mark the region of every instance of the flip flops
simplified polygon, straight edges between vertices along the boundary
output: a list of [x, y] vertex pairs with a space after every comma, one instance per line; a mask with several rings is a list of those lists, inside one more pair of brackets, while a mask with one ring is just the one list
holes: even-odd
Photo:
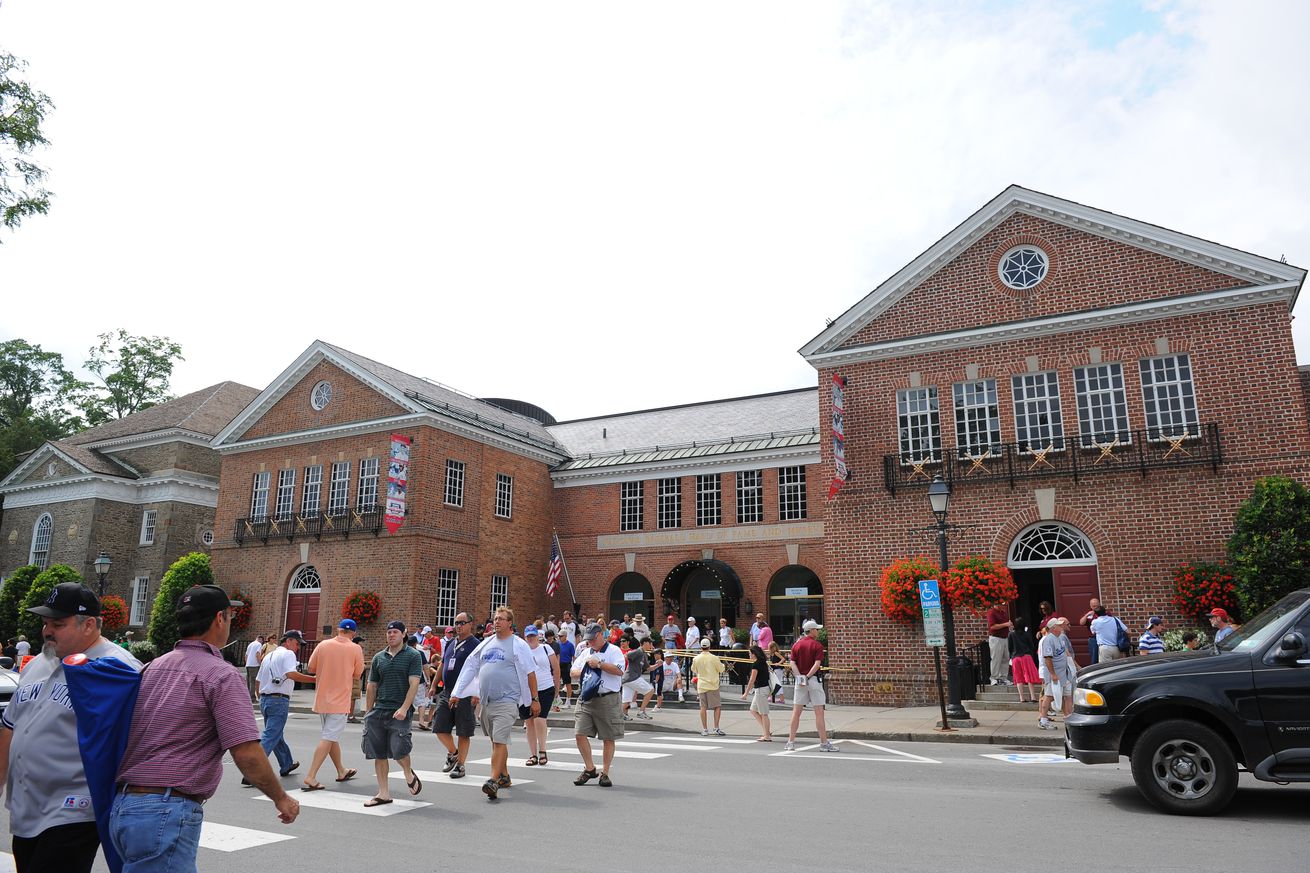
[[388, 798], [384, 799], [376, 796], [363, 804], [364, 807], [369, 808], [392, 803], [394, 802], [392, 798]]
[[422, 784], [417, 774], [414, 774], [413, 782], [406, 782], [411, 796], [416, 796], [422, 791]]
[[339, 783], [349, 781], [357, 776], [357, 769], [351, 768], [346, 771], [344, 776], [343, 776], [334, 780]]
[[320, 783], [316, 782], [314, 783], [306, 783], [302, 784], [301, 791], [308, 792], [320, 790], [324, 790], [326, 786]]
[[525, 761], [525, 766], [537, 766], [539, 763], [539, 755], [533, 755]]

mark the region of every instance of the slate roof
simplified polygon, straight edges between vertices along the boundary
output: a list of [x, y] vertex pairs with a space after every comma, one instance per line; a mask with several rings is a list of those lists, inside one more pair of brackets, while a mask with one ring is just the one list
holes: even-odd
[[562, 470], [643, 463], [716, 454], [728, 454], [797, 445], [818, 444], [818, 388], [809, 388], [633, 412], [564, 422], [547, 428], [573, 458], [556, 469]]
[[234, 382], [226, 381], [110, 422], [61, 440], [59, 444], [85, 445], [147, 433], [178, 428], [213, 437], [220, 431], [260, 393], [257, 389]]

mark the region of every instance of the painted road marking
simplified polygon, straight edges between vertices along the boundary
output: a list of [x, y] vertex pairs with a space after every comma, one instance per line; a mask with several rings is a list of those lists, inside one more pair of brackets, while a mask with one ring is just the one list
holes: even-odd
[[732, 744], [754, 745], [756, 741], [752, 739], [744, 739], [724, 737], [705, 737], [689, 735], [661, 735], [653, 739], [665, 741], [676, 741], [687, 743]]
[[[368, 800], [368, 796], [327, 791], [305, 792], [295, 791], [293, 794], [302, 807], [311, 807], [333, 811], [384, 817], [395, 815], [433, 805], [429, 803], [401, 799], [393, 794], [394, 803], [365, 808], [363, 804]], [[254, 799], [261, 801], [271, 802], [268, 797], [257, 795]]]
[[[614, 758], [626, 758], [648, 760], [670, 757], [669, 753], [630, 751], [631, 750], [616, 749], [614, 753]], [[562, 747], [551, 750], [550, 754], [561, 754], [580, 755], [581, 753], [575, 748]]]
[[[549, 761], [545, 764], [535, 765], [534, 769], [543, 767], [547, 769], [560, 770], [565, 770], [576, 773], [578, 769], [578, 764], [553, 761]], [[491, 765], [491, 757], [467, 761], [467, 765]], [[512, 770], [527, 770], [526, 765], [518, 763], [510, 765]], [[522, 780], [512, 776], [515, 781], [515, 785], [526, 784], [533, 780]], [[551, 750], [550, 754], [556, 754], [561, 749]], [[599, 749], [595, 754], [599, 757]]]
[[233, 852], [288, 840], [295, 839], [293, 834], [282, 834], [216, 823], [207, 820], [202, 822], [199, 844], [201, 848], [225, 852]]
[[0, 852], [0, 873], [16, 873], [16, 865], [13, 857], [11, 854]]
[[1017, 764], [1048, 764], [1077, 763], [1076, 759], [1066, 757], [1060, 753], [1009, 753], [1007, 754], [982, 754], [981, 757]]
[[[480, 788], [486, 779], [475, 776], [467, 776], [461, 779], [450, 779], [449, 774], [436, 771], [416, 770], [412, 771], [420, 778], [424, 790], [430, 785], [443, 785], [447, 784], [456, 786], [469, 785]], [[389, 772], [389, 778], [404, 781], [403, 769]], [[535, 780], [513, 778], [514, 785], [529, 784]], [[491, 758], [466, 762], [468, 764], [490, 764]]]
[[939, 764], [943, 762], [937, 760], [859, 740], [833, 740], [834, 744], [850, 743], [880, 751], [887, 754], [874, 756], [857, 754], [822, 752], [815, 754], [809, 754], [819, 748], [819, 743], [798, 747], [793, 751], [784, 751], [773, 753], [769, 756], [776, 757], [821, 758], [844, 760], [901, 763], [916, 763]]
[[644, 749], [660, 751], [711, 751], [720, 749], [720, 746], [698, 745], [693, 746], [642, 742], [638, 741], [619, 740], [615, 742], [616, 747], [628, 747], [638, 749]]

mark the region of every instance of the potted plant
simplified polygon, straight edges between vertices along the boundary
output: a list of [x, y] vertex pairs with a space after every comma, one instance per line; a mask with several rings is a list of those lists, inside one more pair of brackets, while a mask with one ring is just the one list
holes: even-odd
[[381, 603], [379, 595], [375, 592], [370, 590], [357, 590], [348, 595], [342, 607], [342, 613], [344, 617], [349, 618], [360, 624], [370, 624], [375, 621], [380, 614]]
[[1189, 561], [1179, 565], [1174, 572], [1174, 591], [1173, 604], [1184, 615], [1190, 619], [1199, 619], [1203, 622], [1210, 611], [1218, 607], [1232, 613], [1237, 612], [1238, 596], [1233, 575], [1220, 564], [1203, 561]]
[[101, 599], [101, 616], [103, 627], [108, 630], [112, 630], [122, 627], [128, 623], [128, 610], [125, 602], [122, 597], [115, 595], [107, 595]]
[[976, 615], [998, 603], [1007, 603], [1018, 598], [1017, 586], [1007, 567], [985, 556], [967, 556], [960, 559], [946, 575], [944, 589], [953, 608], [965, 608]]
[[940, 578], [940, 569], [936, 563], [925, 557], [899, 558], [883, 570], [880, 581], [882, 610], [891, 620], [910, 624], [921, 615], [918, 587], [919, 580]]

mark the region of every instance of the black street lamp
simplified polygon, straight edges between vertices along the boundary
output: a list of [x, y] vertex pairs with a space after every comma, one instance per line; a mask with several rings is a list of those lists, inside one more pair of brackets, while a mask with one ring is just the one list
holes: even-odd
[[93, 564], [98, 579], [99, 587], [99, 596], [103, 599], [106, 579], [112, 563], [111, 559], [107, 552], [101, 551]]
[[937, 473], [928, 489], [928, 496], [932, 513], [937, 523], [937, 533], [940, 552], [941, 583], [942, 593], [941, 601], [946, 645], [949, 701], [946, 708], [946, 714], [949, 720], [968, 720], [972, 718], [961, 702], [961, 691], [959, 687], [958, 666], [959, 662], [956, 647], [955, 631], [952, 608], [945, 590], [945, 575], [948, 567], [947, 544], [947, 516], [951, 491], [950, 485]]

